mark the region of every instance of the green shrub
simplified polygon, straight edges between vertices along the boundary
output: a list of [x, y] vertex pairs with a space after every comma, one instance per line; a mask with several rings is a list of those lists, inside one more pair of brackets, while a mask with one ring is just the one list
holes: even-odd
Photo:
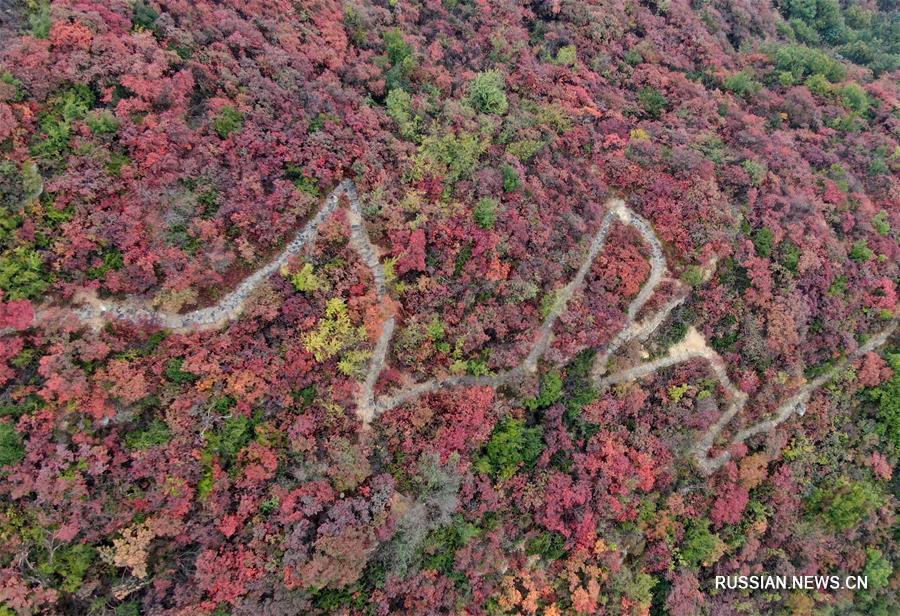
[[395, 28], [386, 32], [383, 37], [388, 60], [391, 66], [385, 73], [386, 86], [388, 91], [399, 88], [408, 88], [410, 76], [417, 66], [413, 47], [403, 39], [403, 34], [399, 29]]
[[418, 118], [413, 115], [412, 108], [412, 98], [404, 89], [396, 88], [390, 91], [386, 99], [386, 107], [388, 115], [395, 121], [400, 129], [401, 135], [408, 139], [415, 137], [418, 131]]
[[363, 365], [369, 356], [369, 352], [359, 348], [367, 339], [365, 326], [355, 326], [351, 321], [346, 304], [342, 298], [333, 298], [327, 301], [325, 316], [319, 321], [315, 330], [305, 335], [303, 341], [307, 350], [314, 355], [316, 361], [323, 362], [339, 356], [338, 369], [342, 374], [355, 377], [360, 375]]
[[762, 227], [756, 231], [753, 240], [756, 251], [759, 256], [767, 258], [771, 256], [774, 242], [774, 234], [768, 227]]
[[790, 240], [785, 240], [780, 246], [780, 263], [787, 269], [793, 273], [796, 273], [800, 258], [802, 254], [800, 247]]
[[120, 124], [117, 118], [108, 110], [90, 112], [85, 119], [88, 126], [94, 134], [114, 134], [118, 129]]
[[705, 275], [703, 268], [696, 265], [691, 265], [685, 269], [681, 277], [682, 281], [692, 287], [700, 286], [703, 283]]
[[449, 574], [453, 572], [456, 552], [480, 533], [479, 528], [468, 522], [460, 515], [455, 515], [452, 523], [432, 531], [425, 539], [423, 547], [424, 560], [423, 564], [424, 568]]
[[743, 161], [741, 166], [749, 175], [753, 186], [758, 187], [762, 184], [766, 177], [768, 172], [767, 166], [764, 162], [760, 162], [752, 159], [748, 159]]
[[494, 429], [485, 449], [485, 453], [477, 461], [477, 468], [482, 472], [490, 474], [501, 481], [511, 478], [521, 467], [531, 468], [544, 449], [543, 434], [542, 430], [539, 426], [527, 427], [521, 419], [506, 418], [497, 424]]
[[133, 27], [147, 30], [154, 31], [155, 27], [155, 23], [159, 16], [158, 12], [142, 0], [137, 0], [132, 7], [132, 19]]
[[50, 11], [50, 4], [49, 0], [41, 0], [37, 1], [33, 0], [29, 3], [30, 12], [28, 18], [32, 36], [41, 39], [48, 39], [52, 23]]
[[554, 369], [543, 376], [537, 398], [528, 398], [523, 401], [523, 405], [528, 409], [532, 411], [547, 408], [557, 402], [562, 396], [563, 383], [560, 373]]
[[221, 426], [217, 430], [206, 433], [206, 441], [205, 454], [218, 456], [223, 466], [228, 467], [235, 462], [239, 453], [255, 437], [255, 425], [252, 419], [240, 414], [235, 414], [225, 418]]
[[184, 362], [184, 358], [172, 358], [166, 364], [164, 370], [164, 375], [166, 379], [173, 383], [178, 384], [190, 383], [196, 381], [199, 377], [191, 372], [185, 371], [182, 368]]
[[862, 522], [882, 502], [882, 496], [876, 485], [866, 481], [854, 481], [844, 476], [824, 486], [816, 489], [809, 500], [809, 508], [823, 517], [828, 525], [835, 531], [846, 531]]
[[553, 60], [553, 64], [564, 66], [574, 66], [577, 60], [577, 49], [575, 45], [568, 45], [562, 47], [558, 50], [554, 59]]
[[868, 108], [869, 104], [867, 95], [864, 89], [859, 84], [851, 83], [842, 87], [839, 91], [840, 96], [843, 103], [846, 107], [859, 114], [863, 114]]
[[870, 260], [874, 257], [874, 253], [868, 246], [866, 240], [862, 239], [855, 242], [854, 243], [849, 253], [849, 257], [856, 262], [865, 262]]
[[739, 96], [744, 97], [758, 92], [761, 89], [762, 85], [754, 80], [752, 71], [745, 69], [731, 76], [725, 80], [724, 85], [725, 89]]
[[526, 544], [526, 553], [530, 555], [537, 555], [549, 562], [555, 561], [562, 557], [565, 553], [565, 537], [557, 532], [545, 531], [539, 535], [530, 539]]
[[231, 134], [240, 130], [243, 125], [243, 116], [237, 109], [229, 105], [222, 107], [216, 115], [213, 122], [213, 128], [220, 138], [225, 139]]
[[42, 574], [49, 577], [53, 576], [61, 578], [58, 588], [67, 593], [75, 593], [83, 586], [85, 576], [92, 566], [96, 556], [96, 550], [88, 545], [78, 544], [68, 547], [63, 547], [53, 552], [48, 559], [37, 564], [37, 570]]
[[50, 274], [46, 271], [43, 259], [38, 252], [25, 246], [19, 246], [0, 254], [0, 288], [4, 291], [5, 299], [22, 299], [41, 300], [51, 283]]
[[490, 229], [494, 227], [497, 217], [498, 202], [494, 199], [490, 198], [481, 198], [474, 208], [474, 218], [477, 225], [483, 229]]
[[21, 437], [13, 424], [7, 421], [0, 421], [0, 467], [17, 464], [25, 456], [25, 451]]
[[720, 538], [709, 530], [710, 521], [705, 518], [697, 520], [690, 520], [687, 525], [687, 529], [679, 551], [681, 558], [688, 567], [695, 568], [702, 564], [706, 565], [721, 544]]
[[871, 223], [877, 233], [883, 236], [889, 235], [891, 231], [891, 227], [888, 220], [888, 215], [885, 210], [881, 210], [871, 219]]
[[438, 135], [430, 135], [424, 138], [420, 147], [415, 166], [417, 175], [425, 173], [442, 178], [451, 185], [457, 181], [469, 177], [474, 171], [481, 156], [487, 150], [488, 142], [471, 133], [463, 132], [458, 135], [448, 131]]
[[545, 145], [543, 141], [535, 139], [523, 139], [510, 143], [507, 147], [507, 152], [521, 161], [525, 162], [529, 160]]
[[47, 109], [40, 118], [40, 130], [39, 137], [32, 144], [31, 149], [33, 154], [47, 163], [59, 164], [68, 153], [73, 126], [73, 121], [84, 118], [94, 104], [95, 98], [93, 93], [87, 85], [78, 84], [62, 92], [50, 100]]
[[863, 573], [863, 575], [868, 579], [871, 590], [875, 590], [886, 587], [893, 573], [893, 569], [890, 561], [884, 557], [883, 553], [879, 550], [874, 548], [866, 548], [867, 560]]
[[503, 76], [498, 70], [489, 70], [476, 75], [470, 86], [469, 94], [471, 102], [475, 108], [483, 113], [503, 115], [508, 110], [508, 103], [505, 91], [505, 81]]
[[878, 403], [877, 417], [878, 421], [876, 431], [886, 439], [896, 450], [900, 451], [900, 353], [889, 353], [886, 358], [894, 374], [889, 381], [867, 391], [869, 399]]
[[327, 287], [327, 283], [314, 273], [313, 265], [309, 263], [305, 263], [300, 270], [290, 274], [290, 281], [295, 289], [299, 292], [306, 293], [311, 293]]
[[844, 79], [846, 72], [841, 64], [821, 51], [804, 46], [806, 45], [788, 44], [776, 48], [770, 55], [775, 63], [776, 70], [786, 75], [782, 82], [786, 85], [791, 85], [815, 74], [821, 74], [831, 82], [835, 83]]
[[658, 119], [666, 109], [668, 105], [667, 99], [656, 89], [649, 87], [645, 87], [639, 94], [640, 103], [647, 115], [654, 119]]
[[505, 192], [513, 192], [519, 188], [521, 184], [521, 181], [517, 169], [511, 165], [507, 164], [503, 164], [501, 167], [501, 172], [503, 179], [503, 188]]
[[126, 443], [129, 448], [133, 450], [145, 450], [157, 445], [161, 445], [167, 443], [171, 437], [171, 433], [166, 423], [162, 420], [157, 418], [152, 421], [147, 427], [142, 430], [130, 433], [126, 437]]
[[833, 87], [823, 75], [819, 74], [814, 74], [805, 81], [805, 86], [812, 92], [819, 95], [827, 95], [832, 91]]

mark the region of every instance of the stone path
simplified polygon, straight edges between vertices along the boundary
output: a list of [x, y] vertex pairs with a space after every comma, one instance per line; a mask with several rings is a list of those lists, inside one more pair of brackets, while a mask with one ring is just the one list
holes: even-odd
[[[725, 408], [715, 423], [697, 439], [691, 450], [700, 472], [712, 474], [731, 458], [730, 448], [754, 436], [771, 431], [795, 414], [802, 413], [811, 392], [829, 382], [852, 360], [883, 345], [895, 331], [896, 324], [873, 336], [855, 352], [818, 377], [808, 382], [778, 407], [772, 416], [736, 433], [716, 457], [710, 457], [710, 452], [722, 431], [746, 406], [749, 397], [730, 381], [724, 361], [695, 328], [691, 327], [683, 341], [672, 346], [664, 357], [608, 374], [610, 360], [627, 342], [647, 340], [666, 319], [673, 309], [685, 301], [687, 294], [678, 281], [669, 278], [662, 245], [649, 222], [631, 210], [619, 199], [610, 200], [607, 213], [593, 237], [574, 277], [558, 291], [553, 306], [536, 333], [530, 352], [518, 367], [487, 376], [451, 376], [409, 385], [390, 395], [375, 397], [375, 385], [387, 362], [390, 345], [396, 326], [395, 305], [388, 296], [385, 272], [377, 249], [367, 233], [356, 188], [352, 181], [345, 180], [329, 196], [322, 207], [275, 259], [249, 276], [215, 305], [182, 314], [156, 310], [138, 301], [103, 301], [87, 294], [75, 297], [84, 303], [74, 309], [74, 314], [84, 322], [95, 325], [114, 320], [125, 320], [180, 332], [216, 329], [239, 317], [247, 300], [261, 283], [267, 279], [315, 237], [319, 227], [338, 207], [342, 196], [347, 198], [352, 245], [373, 275], [375, 292], [382, 305], [382, 326], [364, 379], [357, 394], [357, 415], [366, 426], [380, 414], [431, 393], [455, 387], [498, 386], [537, 371], [538, 363], [552, 343], [554, 325], [566, 309], [571, 298], [581, 287], [594, 261], [603, 249], [611, 226], [616, 219], [636, 229], [650, 248], [651, 272], [638, 294], [628, 306], [625, 325], [603, 349], [598, 350], [591, 372], [595, 385], [600, 389], [645, 377], [661, 369], [696, 359], [705, 360], [725, 393]], [[680, 294], [643, 320], [636, 318], [664, 279], [681, 289]], [[36, 323], [55, 311], [43, 309], [36, 312]]]

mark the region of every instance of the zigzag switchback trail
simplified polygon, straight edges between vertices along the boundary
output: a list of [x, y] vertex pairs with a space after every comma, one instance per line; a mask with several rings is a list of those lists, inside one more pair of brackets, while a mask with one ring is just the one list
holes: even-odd
[[[580, 290], [593, 263], [605, 246], [610, 229], [616, 220], [635, 229], [650, 248], [650, 274], [628, 307], [624, 326], [596, 355], [591, 373], [595, 386], [602, 391], [611, 386], [636, 380], [672, 366], [697, 359], [707, 362], [724, 395], [725, 409], [711, 426], [698, 437], [690, 452], [701, 472], [711, 475], [732, 457], [731, 448], [754, 436], [769, 432], [796, 414], [802, 414], [811, 393], [834, 378], [848, 362], [885, 344], [896, 329], [896, 323], [873, 335], [854, 352], [814, 379], [806, 383], [777, 407], [770, 417], [737, 431], [715, 456], [709, 456], [717, 438], [748, 404], [750, 398], [732, 382], [722, 358], [695, 328], [690, 327], [684, 340], [672, 346], [664, 357], [607, 374], [610, 360], [621, 347], [632, 340], [645, 341], [653, 334], [675, 308], [686, 300], [687, 294], [681, 282], [669, 277], [663, 246], [649, 222], [626, 206], [621, 199], [613, 199], [607, 203], [607, 212], [593, 236], [578, 269], [572, 279], [556, 293], [555, 301], [535, 335], [530, 352], [520, 364], [510, 369], [485, 376], [455, 375], [408, 385], [389, 395], [375, 395], [376, 384], [387, 363], [397, 318], [391, 306], [384, 267], [366, 229], [358, 192], [352, 180], [344, 180], [325, 200], [323, 205], [282, 251], [272, 261], [249, 276], [215, 305], [181, 314], [152, 309], [137, 300], [107, 301], [86, 294], [78, 297], [86, 303], [74, 309], [74, 314], [83, 322], [95, 325], [109, 321], [124, 320], [179, 332], [199, 331], [219, 328], [239, 317], [247, 301], [258, 287], [314, 239], [319, 228], [340, 205], [343, 197], [347, 202], [351, 245], [372, 273], [376, 295], [382, 307], [383, 323], [357, 397], [357, 415], [366, 426], [380, 414], [437, 391], [457, 387], [496, 387], [535, 372], [553, 339], [553, 328], [575, 294]], [[637, 317], [665, 279], [680, 290], [675, 297], [641, 320]], [[39, 322], [52, 311], [44, 309], [36, 311], [35, 321]]]

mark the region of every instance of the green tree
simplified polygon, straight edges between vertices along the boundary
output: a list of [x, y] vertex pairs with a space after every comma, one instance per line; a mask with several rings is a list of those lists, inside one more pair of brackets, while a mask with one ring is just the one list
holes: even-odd
[[501, 481], [511, 478], [522, 466], [530, 468], [536, 461], [545, 447], [543, 440], [543, 432], [540, 426], [526, 427], [523, 420], [508, 417], [495, 426], [484, 453], [477, 461], [477, 468], [482, 472], [490, 474]]
[[219, 110], [214, 119], [213, 124], [213, 128], [220, 138], [225, 139], [231, 134], [240, 130], [243, 125], [243, 116], [237, 109], [230, 105], [226, 105]]
[[758, 92], [761, 89], [762, 85], [754, 80], [752, 71], [745, 69], [727, 78], [724, 83], [725, 89], [739, 96], [744, 97]]
[[768, 227], [762, 227], [756, 231], [753, 240], [756, 251], [759, 256], [767, 258], [771, 256], [774, 242], [774, 234]]
[[816, 489], [809, 500], [810, 509], [822, 516], [830, 527], [837, 531], [845, 531], [857, 525], [873, 511], [882, 502], [882, 496], [877, 486], [866, 480], [855, 481], [845, 477], [828, 482], [825, 486]]
[[695, 568], [701, 564], [708, 565], [712, 557], [722, 544], [721, 539], [714, 533], [709, 530], [710, 521], [705, 518], [697, 520], [689, 520], [686, 531], [679, 551], [682, 559], [688, 567]]
[[501, 167], [501, 172], [503, 179], [503, 188], [505, 192], [513, 192], [519, 188], [521, 184], [521, 181], [517, 169], [511, 165], [504, 163]]
[[642, 106], [647, 115], [654, 119], [658, 119], [666, 109], [668, 105], [667, 99], [657, 90], [651, 87], [646, 87], [639, 93], [639, 99]]
[[896, 450], [900, 451], [900, 353], [888, 353], [887, 358], [888, 364], [894, 373], [891, 379], [884, 383], [867, 391], [867, 395], [870, 400], [878, 403], [877, 417], [878, 421], [877, 432], [891, 442]]
[[508, 104], [507, 97], [505, 93], [505, 81], [503, 76], [498, 70], [490, 70], [477, 74], [470, 85], [469, 96], [474, 107], [483, 113], [503, 115], [508, 110]]
[[7, 421], [2, 421], [0, 424], [0, 467], [17, 464], [24, 456], [25, 452], [21, 437], [13, 424]]
[[369, 356], [368, 351], [358, 348], [367, 338], [365, 326], [355, 326], [350, 319], [346, 304], [342, 298], [332, 298], [327, 303], [325, 316], [320, 320], [316, 329], [304, 336], [304, 343], [308, 351], [320, 362], [327, 361], [339, 355], [338, 369], [341, 373], [350, 376], [359, 376], [363, 365]]
[[483, 229], [490, 229], [494, 227], [497, 217], [498, 202], [494, 199], [490, 198], [482, 198], [476, 205], [473, 213], [476, 224]]
[[862, 239], [855, 242], [854, 243], [849, 253], [849, 257], [856, 262], [864, 262], [868, 261], [874, 257], [874, 253], [868, 246], [866, 240]]
[[409, 139], [417, 137], [419, 120], [414, 114], [412, 110], [412, 98], [406, 91], [400, 88], [394, 88], [389, 93], [385, 102], [388, 115], [396, 122], [403, 137]]

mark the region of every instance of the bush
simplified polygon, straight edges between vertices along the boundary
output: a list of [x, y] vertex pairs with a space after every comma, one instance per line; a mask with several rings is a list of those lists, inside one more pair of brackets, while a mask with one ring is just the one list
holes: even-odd
[[494, 227], [497, 219], [497, 213], [498, 203], [495, 199], [489, 198], [482, 198], [476, 205], [474, 209], [474, 218], [477, 225], [483, 229], [490, 229]]
[[215, 131], [221, 139], [225, 139], [233, 133], [240, 130], [243, 124], [243, 117], [241, 113], [232, 106], [224, 106], [219, 111], [214, 120], [213, 125]]
[[308, 351], [321, 363], [341, 355], [338, 365], [339, 372], [348, 376], [358, 376], [364, 363], [368, 358], [369, 352], [356, 348], [367, 340], [365, 326], [356, 326], [351, 322], [345, 301], [340, 298], [333, 298], [328, 301], [324, 318], [320, 319], [316, 330], [307, 334], [304, 338], [304, 343]]
[[388, 91], [398, 88], [408, 88], [410, 76], [417, 66], [413, 47], [405, 41], [403, 34], [399, 29], [395, 28], [385, 33], [383, 38], [388, 59], [391, 65], [385, 74], [386, 85]]
[[809, 501], [810, 508], [824, 517], [827, 524], [835, 531], [846, 531], [858, 525], [882, 502], [881, 493], [875, 485], [867, 481], [855, 481], [843, 476], [824, 487], [817, 488], [814, 492]]
[[73, 128], [73, 121], [84, 118], [94, 104], [95, 98], [88, 85], [78, 84], [64, 91], [51, 100], [45, 113], [40, 118], [40, 137], [32, 143], [31, 149], [33, 154], [47, 163], [59, 164], [68, 153], [70, 140]]
[[577, 49], [575, 45], [569, 45], [562, 47], [558, 50], [554, 59], [553, 60], [553, 64], [564, 66], [573, 66], [577, 60]]
[[129, 448], [133, 450], [144, 450], [157, 445], [161, 445], [167, 443], [171, 437], [171, 433], [166, 423], [160, 419], [154, 419], [147, 427], [142, 430], [128, 434], [126, 437], [126, 443]]
[[819, 74], [814, 74], [806, 80], [805, 85], [811, 92], [821, 95], [826, 95], [830, 93], [833, 87], [823, 75]]
[[851, 83], [842, 87], [839, 92], [842, 101], [845, 106], [851, 110], [859, 114], [863, 114], [868, 108], [869, 104], [867, 95], [864, 89], [859, 85], [855, 83]]
[[423, 139], [416, 161], [416, 174], [428, 174], [438, 177], [442, 176], [447, 183], [451, 185], [457, 181], [469, 177], [474, 171], [481, 156], [487, 150], [488, 142], [473, 134], [464, 132], [457, 135], [448, 131], [438, 136], [430, 135]]
[[298, 292], [307, 293], [311, 293], [327, 287], [326, 283], [314, 273], [314, 269], [311, 263], [305, 263], [300, 270], [290, 274], [289, 279], [293, 286]]
[[856, 262], [864, 262], [868, 261], [874, 257], [874, 253], [868, 246], [866, 240], [862, 239], [854, 243], [849, 253], [849, 257]]
[[205, 454], [218, 456], [223, 466], [228, 468], [235, 462], [239, 453], [255, 437], [255, 426], [252, 419], [240, 414], [236, 414], [225, 418], [220, 428], [206, 434], [206, 441]]
[[158, 12], [142, 0], [139, 0], [133, 4], [132, 15], [132, 19], [133, 27], [146, 30], [154, 31], [155, 23], [159, 16]]
[[386, 107], [388, 115], [395, 121], [400, 129], [401, 135], [408, 139], [415, 137], [418, 130], [418, 119], [413, 115], [412, 108], [412, 98], [404, 89], [396, 88], [390, 91], [386, 99]]
[[38, 300], [42, 299], [51, 282], [49, 275], [45, 270], [45, 265], [42, 257], [38, 252], [25, 246], [19, 246], [0, 255], [0, 287], [4, 292], [4, 296], [6, 300], [23, 299]]
[[501, 167], [501, 172], [503, 179], [503, 188], [505, 192], [512, 192], [518, 189], [521, 185], [521, 181], [517, 169], [511, 165], [507, 164], [503, 164]]
[[885, 210], [881, 210], [871, 219], [871, 223], [877, 233], [883, 236], [889, 235], [891, 231], [891, 227], [888, 219], [888, 215]]
[[198, 378], [198, 376], [190, 372], [182, 370], [182, 367], [184, 362], [184, 358], [173, 358], [167, 362], [163, 372], [166, 379], [175, 384], [181, 384], [195, 382]]
[[712, 557], [722, 544], [720, 538], [709, 530], [710, 521], [704, 517], [703, 519], [689, 521], [680, 550], [680, 554], [682, 559], [688, 567], [695, 568], [701, 565], [709, 565]]
[[762, 184], [765, 179], [768, 172], [767, 166], [764, 162], [760, 162], [750, 159], [744, 160], [741, 166], [749, 175], [753, 186], [758, 187]]
[[775, 64], [776, 70], [786, 75], [782, 82], [787, 81], [786, 85], [790, 85], [815, 74], [820, 74], [833, 83], [843, 80], [846, 74], [844, 67], [838, 62], [821, 51], [807, 47], [805, 45], [789, 44], [778, 47], [770, 54]]
[[781, 258], [780, 261], [784, 267], [793, 273], [796, 273], [800, 258], [802, 254], [801, 250], [797, 244], [789, 240], [787, 240], [781, 244], [780, 249]]
[[537, 555], [549, 562], [555, 561], [562, 557], [565, 553], [565, 537], [557, 532], [545, 531], [539, 535], [530, 539], [526, 544], [526, 553], [530, 555]]
[[547, 408], [557, 402], [562, 397], [562, 379], [560, 373], [554, 370], [544, 375], [537, 398], [530, 398], [523, 401], [525, 408], [534, 411], [540, 409]]
[[667, 99], [656, 89], [650, 87], [646, 87], [639, 93], [639, 99], [642, 106], [647, 115], [654, 119], [658, 119], [666, 109], [668, 104]]
[[767, 258], [771, 256], [774, 242], [774, 234], [768, 227], [758, 229], [754, 236], [753, 241], [757, 254], [762, 257]]
[[50, 4], [49, 0], [33, 1], [29, 3], [30, 7], [30, 12], [28, 19], [31, 30], [31, 34], [36, 38], [43, 39], [49, 38], [49, 34], [52, 23], [50, 12]]
[[521, 467], [531, 468], [544, 449], [543, 434], [542, 430], [539, 426], [525, 427], [524, 421], [507, 417], [494, 428], [484, 454], [477, 460], [477, 468], [482, 472], [490, 474], [501, 481], [511, 478]]
[[725, 89], [739, 96], [744, 97], [754, 94], [760, 90], [762, 86], [752, 78], [752, 72], [745, 69], [733, 75], [725, 80], [724, 85]]
[[505, 84], [503, 75], [499, 71], [491, 70], [477, 74], [471, 84], [469, 96], [474, 107], [481, 112], [501, 115], [507, 112], [508, 106], [507, 98], [504, 90]]
[[17, 464], [25, 455], [25, 451], [21, 437], [13, 424], [7, 421], [0, 422], [0, 467]]
[[878, 421], [876, 431], [890, 442], [896, 450], [900, 451], [900, 353], [892, 353], [887, 356], [888, 363], [894, 373], [891, 379], [877, 387], [868, 390], [867, 394], [870, 400], [878, 403], [877, 417]]
[[875, 590], [886, 587], [893, 572], [892, 564], [886, 559], [880, 550], [873, 548], [866, 548], [867, 560], [863, 574], [869, 581], [871, 589]]

